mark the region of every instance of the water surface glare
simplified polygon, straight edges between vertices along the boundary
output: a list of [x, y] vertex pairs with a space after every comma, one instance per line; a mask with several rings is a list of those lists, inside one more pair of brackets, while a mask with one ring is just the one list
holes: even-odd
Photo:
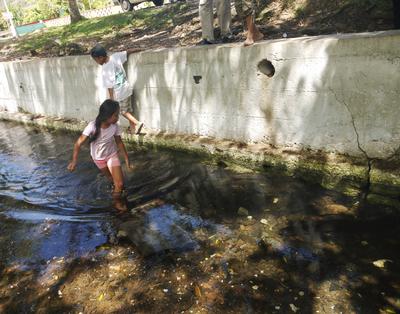
[[386, 313], [400, 311], [400, 240], [400, 217], [397, 209], [388, 205], [364, 203], [358, 196], [349, 196], [308, 183], [301, 178], [285, 176], [272, 169], [263, 173], [248, 171], [232, 171], [233, 165], [213, 162], [184, 154], [138, 148], [128, 154], [135, 170], [129, 172], [123, 167], [130, 211], [121, 215], [112, 209], [109, 184], [90, 159], [88, 146], [82, 148], [77, 169], [73, 174], [66, 170], [76, 137], [62, 132], [51, 132], [7, 122], [0, 122], [0, 313], [33, 312], [39, 309], [57, 312], [150, 313], [176, 313], [190, 309], [196, 312], [225, 313], [276, 313], [280, 312], [321, 313]]

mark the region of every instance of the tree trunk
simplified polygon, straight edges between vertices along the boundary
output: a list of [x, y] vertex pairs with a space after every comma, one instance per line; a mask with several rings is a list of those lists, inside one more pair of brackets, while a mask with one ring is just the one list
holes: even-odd
[[396, 29], [400, 29], [400, 0], [393, 0], [393, 10], [394, 24], [394, 28]]
[[69, 6], [70, 15], [71, 19], [71, 23], [75, 23], [83, 19], [83, 17], [80, 13], [76, 0], [68, 0]]

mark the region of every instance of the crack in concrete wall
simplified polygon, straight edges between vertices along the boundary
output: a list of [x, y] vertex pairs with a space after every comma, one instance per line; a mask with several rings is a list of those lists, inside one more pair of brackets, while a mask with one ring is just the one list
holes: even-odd
[[362, 148], [360, 141], [360, 137], [355, 122], [355, 118], [353, 114], [350, 109], [349, 105], [347, 103], [344, 99], [344, 97], [342, 94], [342, 100], [340, 100], [336, 93], [333, 89], [329, 89], [333, 94], [334, 95], [336, 100], [343, 105], [349, 113], [351, 118], [351, 122], [355, 133], [356, 134], [356, 138], [358, 149], [361, 151], [365, 158], [367, 162], [367, 168], [365, 188], [364, 194], [365, 192], [365, 197], [367, 196], [371, 185], [371, 174], [373, 163], [378, 158], [373, 158], [369, 156], [366, 150]]

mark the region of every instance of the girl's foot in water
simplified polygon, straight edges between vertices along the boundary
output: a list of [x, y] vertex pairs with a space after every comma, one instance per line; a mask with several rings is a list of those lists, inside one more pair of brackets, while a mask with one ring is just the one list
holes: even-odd
[[113, 192], [112, 194], [113, 202], [113, 206], [119, 211], [124, 212], [122, 211], [127, 211], [127, 207], [125, 198], [122, 196], [122, 192]]

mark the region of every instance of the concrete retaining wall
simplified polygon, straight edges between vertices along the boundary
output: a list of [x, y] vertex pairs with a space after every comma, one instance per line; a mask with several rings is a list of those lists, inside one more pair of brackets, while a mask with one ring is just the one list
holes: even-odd
[[[139, 53], [130, 56], [128, 64], [128, 76], [134, 88], [139, 116], [151, 129], [173, 133], [202, 135], [248, 142], [258, 142], [282, 148], [320, 150], [374, 158], [390, 158], [400, 147], [400, 111], [399, 107], [400, 91], [400, 31], [361, 34], [312, 37], [266, 41], [245, 49], [239, 44], [181, 49], [169, 49]], [[19, 107], [28, 112], [89, 120], [96, 116], [98, 105], [105, 95], [100, 83], [100, 68], [87, 56], [0, 63], [0, 105], [11, 111]], [[276, 75], [270, 79], [257, 70], [257, 63], [265, 58], [269, 59], [275, 65]], [[197, 84], [194, 75], [199, 79]]]

